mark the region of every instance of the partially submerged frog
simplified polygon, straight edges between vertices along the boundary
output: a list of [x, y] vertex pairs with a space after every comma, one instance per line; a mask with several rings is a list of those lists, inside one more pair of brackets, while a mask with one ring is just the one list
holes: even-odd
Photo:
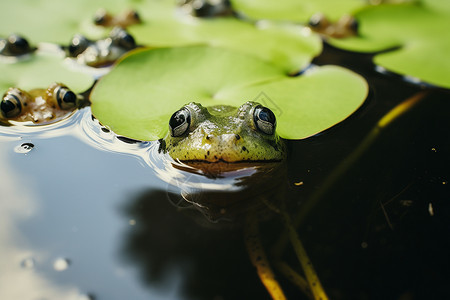
[[6, 39], [0, 38], [0, 56], [16, 57], [25, 55], [33, 52], [37, 49], [30, 46], [27, 40], [23, 37], [15, 34], [10, 34]]
[[118, 26], [122, 28], [126, 28], [132, 25], [142, 23], [139, 14], [134, 10], [126, 10], [121, 13], [114, 16], [108, 12], [104, 9], [99, 9], [96, 13], [94, 19], [94, 23], [99, 26], [107, 27], [111, 27]]
[[317, 13], [310, 18], [308, 25], [312, 30], [329, 37], [338, 38], [343, 38], [352, 36], [356, 36], [358, 33], [358, 22], [354, 17], [347, 15], [342, 16], [338, 21], [334, 23], [327, 19], [325, 15], [321, 13]]
[[110, 33], [107, 38], [94, 41], [90, 40], [83, 36], [78, 34], [73, 37], [70, 44], [67, 48], [67, 56], [70, 57], [75, 58], [78, 63], [94, 67], [100, 67], [110, 65], [125, 53], [137, 47], [136, 43], [133, 37], [123, 29], [119, 27], [115, 27]]
[[7, 124], [11, 121], [24, 122], [30, 121], [36, 124], [47, 124], [55, 122], [65, 117], [74, 110], [79, 107], [82, 99], [78, 96], [65, 85], [58, 83], [53, 83], [46, 89], [33, 89], [27, 92], [16, 87], [9, 88], [3, 96], [0, 105], [0, 123]]
[[169, 122], [169, 132], [165, 139], [161, 141], [161, 150], [167, 152], [174, 159], [182, 161], [225, 162], [229, 163], [245, 161], [282, 161], [286, 155], [286, 150], [283, 140], [276, 134], [276, 118], [271, 110], [255, 102], [247, 102], [237, 108], [223, 105], [205, 107], [197, 103], [189, 103], [173, 114]]

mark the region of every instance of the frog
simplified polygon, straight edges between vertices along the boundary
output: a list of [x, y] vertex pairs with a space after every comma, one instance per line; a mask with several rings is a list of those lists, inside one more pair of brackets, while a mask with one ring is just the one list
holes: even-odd
[[34, 52], [37, 48], [30, 46], [30, 45], [26, 38], [16, 34], [12, 34], [5, 38], [0, 38], [0, 55], [6, 57], [17, 57], [26, 55]]
[[10, 125], [10, 121], [23, 122], [31, 122], [34, 124], [48, 124], [53, 123], [64, 118], [72, 112], [82, 104], [82, 97], [77, 95], [65, 85], [61, 83], [53, 83], [46, 89], [32, 89], [28, 91], [15, 87], [12, 87], [7, 90], [0, 101], [0, 123], [6, 125]]
[[181, 0], [178, 4], [183, 10], [192, 15], [196, 17], [205, 18], [219, 17], [230, 16], [234, 16], [235, 14], [232, 8], [230, 0]]
[[226, 105], [216, 105], [205, 107], [198, 103], [191, 102], [181, 108], [172, 115], [169, 121], [169, 133], [160, 142], [160, 150], [169, 154], [173, 159], [181, 161], [217, 163], [218, 162], [232, 163], [241, 162], [276, 162], [283, 161], [286, 156], [286, 147], [284, 141], [278, 135], [276, 131], [276, 118], [274, 113], [268, 108], [256, 102], [248, 101], [238, 107]]
[[132, 9], [126, 10], [121, 13], [114, 16], [104, 9], [99, 9], [95, 14], [94, 21], [95, 25], [99, 26], [108, 27], [113, 27], [118, 26], [125, 29], [129, 26], [142, 23], [139, 15], [137, 11]]
[[342, 16], [337, 22], [331, 22], [325, 15], [321, 13], [317, 13], [312, 16], [308, 22], [308, 26], [314, 31], [329, 37], [338, 38], [344, 38], [358, 35], [358, 22], [353, 16], [347, 15]]
[[80, 34], [76, 34], [72, 39], [69, 46], [66, 48], [67, 56], [75, 59], [80, 64], [95, 67], [103, 67], [108, 66], [115, 62], [120, 57], [127, 52], [137, 47], [136, 43], [132, 35], [131, 35], [121, 27], [114, 27], [108, 37], [95, 41], [91, 40]]

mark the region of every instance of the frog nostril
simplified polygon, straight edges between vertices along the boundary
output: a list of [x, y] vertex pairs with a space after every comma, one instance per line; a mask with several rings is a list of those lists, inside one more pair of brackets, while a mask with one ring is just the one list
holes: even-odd
[[241, 138], [239, 134], [235, 134], [235, 139], [238, 140]]

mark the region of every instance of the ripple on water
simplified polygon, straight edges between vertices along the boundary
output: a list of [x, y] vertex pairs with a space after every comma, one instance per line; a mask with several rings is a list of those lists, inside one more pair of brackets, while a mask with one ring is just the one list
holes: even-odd
[[25, 154], [29, 153], [35, 146], [34, 144], [30, 142], [25, 142], [27, 143], [23, 143], [20, 145], [15, 147], [14, 150], [16, 153]]

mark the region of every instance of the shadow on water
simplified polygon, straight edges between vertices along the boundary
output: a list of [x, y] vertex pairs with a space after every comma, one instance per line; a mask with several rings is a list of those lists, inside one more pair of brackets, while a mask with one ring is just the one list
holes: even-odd
[[[181, 196], [162, 190], [150, 190], [141, 194], [123, 209], [127, 216], [136, 220], [136, 225], [132, 227], [125, 237], [124, 256], [139, 266], [143, 279], [150, 285], [154, 285], [164, 280], [167, 275], [166, 271], [174, 266], [184, 269], [184, 276], [182, 286], [183, 294], [192, 299], [269, 299], [250, 262], [244, 245], [241, 227], [214, 230], [216, 224], [211, 223], [208, 227], [199, 225], [193, 218], [182, 213], [170, 203]], [[203, 215], [199, 213], [196, 217], [203, 219]], [[258, 289], [248, 287], [260, 286]]]

